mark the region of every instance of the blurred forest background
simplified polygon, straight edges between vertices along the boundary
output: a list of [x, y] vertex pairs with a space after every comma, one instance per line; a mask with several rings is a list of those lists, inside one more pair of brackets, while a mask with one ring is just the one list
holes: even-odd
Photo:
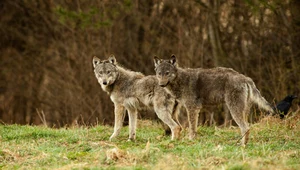
[[[0, 119], [1, 123], [38, 124], [59, 127], [76, 123], [88, 125], [97, 124], [111, 124], [114, 117], [112, 103], [107, 94], [103, 92], [94, 75], [92, 65], [92, 55], [104, 59], [110, 54], [114, 54], [121, 65], [132, 70], [141, 72], [147, 75], [154, 74], [154, 67], [152, 59], [154, 55], [165, 58], [173, 54], [177, 55], [180, 66], [185, 67], [201, 67], [208, 68], [216, 66], [230, 67], [252, 78], [263, 95], [269, 101], [273, 103], [283, 98], [288, 94], [300, 94], [300, 1], [296, 0], [197, 0], [193, 1], [175, 0], [122, 0], [118, 1], [104, 0], [1, 0], [0, 5], [0, 101]], [[294, 105], [294, 110], [299, 103], [299, 98]]]

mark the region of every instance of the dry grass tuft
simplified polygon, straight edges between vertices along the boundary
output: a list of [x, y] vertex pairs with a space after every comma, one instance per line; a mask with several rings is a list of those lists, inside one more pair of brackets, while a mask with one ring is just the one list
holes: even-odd
[[0, 161], [4, 161], [5, 160], [10, 161], [14, 161], [18, 159], [19, 159], [20, 155], [19, 157], [19, 154], [9, 150], [10, 149], [3, 149], [0, 156]]
[[63, 170], [78, 169], [84, 169], [85, 166], [89, 164], [85, 162], [86, 163], [75, 163], [69, 164], [60, 168], [56, 169], [57, 170]]
[[[148, 158], [150, 155], [152, 148], [150, 148], [150, 141], [148, 140], [144, 149], [138, 152], [132, 152], [126, 151], [121, 149], [116, 146], [113, 148], [106, 150], [106, 160], [105, 162], [109, 164], [114, 163], [115, 163], [119, 166], [132, 166], [137, 164], [138, 163], [143, 162], [143, 160]], [[155, 148], [153, 148], [153, 150], [158, 150]]]
[[108, 161], [112, 160], [116, 161], [126, 159], [126, 158], [128, 154], [128, 153], [118, 148], [112, 148], [114, 149], [110, 149], [106, 151], [107, 162]]
[[205, 164], [204, 165], [209, 167], [216, 166], [223, 164], [227, 161], [225, 158], [218, 157], [214, 156], [210, 157], [209, 157], [201, 162], [203, 163], [201, 164]]
[[186, 162], [182, 157], [171, 154], [167, 154], [161, 158], [156, 165], [156, 166], [153, 167], [153, 169], [161, 169], [166, 170], [183, 169], [188, 169]]
[[259, 121], [259, 124], [263, 126], [266, 125], [282, 125], [290, 129], [294, 129], [299, 128], [300, 113], [300, 109], [299, 109], [295, 112], [293, 112], [288, 115], [285, 119], [280, 119], [279, 116], [267, 116], [263, 118]]

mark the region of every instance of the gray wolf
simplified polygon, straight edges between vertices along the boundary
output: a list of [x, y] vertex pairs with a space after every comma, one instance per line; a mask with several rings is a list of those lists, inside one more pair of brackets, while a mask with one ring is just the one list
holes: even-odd
[[249, 125], [247, 120], [247, 116], [253, 103], [257, 104], [260, 107], [270, 112], [274, 112], [270, 105], [261, 95], [259, 91], [256, 87], [252, 79], [237, 72], [230, 68], [218, 67], [210, 69], [204, 69], [200, 68], [192, 69], [185, 69], [178, 66], [177, 64], [175, 55], [172, 55], [170, 59], [166, 60], [160, 59], [155, 56], [154, 60], [156, 75], [159, 85], [165, 88], [168, 93], [175, 97], [179, 104], [185, 107], [187, 111], [189, 124], [189, 138], [191, 139], [195, 138], [198, 122], [198, 114], [203, 105], [218, 104], [225, 104], [241, 131], [242, 135], [241, 145], [245, 146], [248, 141], [249, 135]]
[[94, 55], [92, 63], [93, 61], [94, 72], [97, 79], [103, 90], [108, 93], [112, 102], [114, 103], [114, 112], [115, 116], [114, 131], [110, 138], [111, 141], [114, 138], [119, 135], [122, 126], [124, 113], [127, 109], [129, 120], [129, 140], [135, 140], [136, 136], [136, 130], [137, 118], [138, 110], [146, 106], [153, 109], [157, 115], [164, 123], [168, 125], [171, 130], [172, 134], [172, 139], [180, 138], [179, 137], [181, 129], [179, 125], [172, 119], [172, 115], [177, 111], [175, 98], [172, 98], [162, 87], [158, 86], [157, 80], [155, 76], [144, 76], [142, 73], [131, 71], [120, 66], [117, 62], [115, 57], [112, 55], [106, 60], [101, 60]]

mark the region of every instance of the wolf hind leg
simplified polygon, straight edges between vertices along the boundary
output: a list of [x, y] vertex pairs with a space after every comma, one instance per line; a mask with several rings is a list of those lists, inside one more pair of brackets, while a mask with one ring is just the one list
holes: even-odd
[[232, 117], [228, 108], [226, 104], [223, 104], [224, 114], [224, 125], [223, 123], [224, 127], [228, 127], [232, 126]]
[[189, 125], [189, 139], [192, 140], [195, 138], [196, 138], [198, 125], [198, 118], [200, 110], [200, 108], [192, 108], [186, 107], [188, 119]]
[[128, 141], [134, 141], [136, 138], [136, 134], [137, 118], [137, 113], [138, 115], [137, 109], [133, 108], [129, 108], [131, 109], [128, 109], [129, 121], [129, 137]]
[[233, 100], [228, 99], [226, 102], [226, 104], [230, 112], [232, 117], [238, 125], [241, 131], [242, 138], [241, 140], [241, 144], [244, 148], [245, 147], [249, 139], [250, 129], [249, 124], [247, 120], [248, 118], [247, 116], [250, 110], [251, 106], [247, 101], [246, 97], [245, 97], [242, 95], [239, 96], [241, 97], [238, 97]]
[[114, 112], [115, 116], [114, 131], [112, 135], [110, 136], [109, 141], [112, 141], [112, 139], [118, 136], [121, 130], [123, 123], [125, 113], [125, 109], [124, 107], [119, 105], [115, 105], [115, 107]]

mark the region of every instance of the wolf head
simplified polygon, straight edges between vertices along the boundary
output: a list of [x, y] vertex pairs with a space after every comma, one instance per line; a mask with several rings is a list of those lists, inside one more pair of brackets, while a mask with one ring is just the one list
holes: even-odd
[[95, 56], [93, 58], [93, 62], [94, 72], [97, 79], [99, 83], [102, 87], [105, 87], [113, 84], [117, 78], [118, 77], [118, 73], [116, 65], [116, 60], [114, 56], [112, 55], [106, 60], [101, 60]]
[[154, 58], [154, 62], [155, 66], [156, 76], [158, 80], [159, 84], [161, 87], [165, 87], [176, 78], [177, 72], [177, 66], [176, 59], [175, 55], [172, 55], [170, 59], [168, 60], [159, 59], [159, 58], [155, 56]]

